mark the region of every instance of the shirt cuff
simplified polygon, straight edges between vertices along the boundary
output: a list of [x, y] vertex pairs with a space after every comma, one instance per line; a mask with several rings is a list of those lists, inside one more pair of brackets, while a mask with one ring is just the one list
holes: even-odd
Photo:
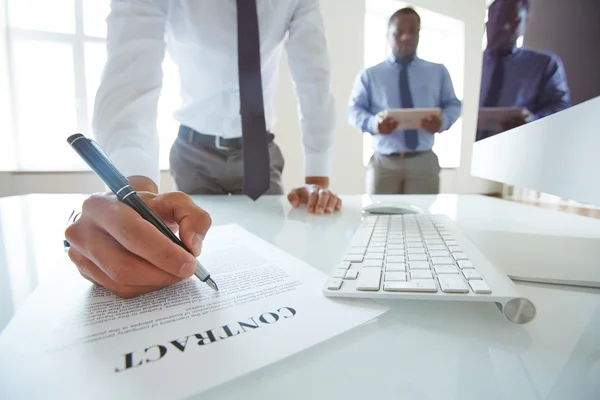
[[376, 115], [372, 116], [371, 116], [366, 119], [362, 130], [371, 134], [372, 135], [378, 134], [378, 118]]
[[452, 125], [447, 122], [450, 121], [450, 118], [448, 118], [443, 111], [441, 116], [442, 122], [439, 134], [440, 133], [447, 131], [451, 126]]
[[110, 153], [110, 159], [123, 176], [127, 177], [134, 176], [142, 176], [150, 178], [160, 190], [160, 173], [157, 160], [153, 157], [148, 155], [147, 152], [141, 149], [128, 147], [130, 148], [120, 148]]
[[329, 177], [331, 172], [331, 166], [332, 162], [331, 152], [325, 153], [305, 154], [305, 177]]

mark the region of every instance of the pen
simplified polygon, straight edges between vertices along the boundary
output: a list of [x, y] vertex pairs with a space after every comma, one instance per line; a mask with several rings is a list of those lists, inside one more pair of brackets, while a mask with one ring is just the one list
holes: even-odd
[[[81, 134], [74, 134], [67, 139], [68, 143], [91, 168], [119, 199], [123, 203], [127, 205], [137, 212], [142, 218], [149, 222], [174, 243], [178, 245], [190, 253], [192, 253], [185, 245], [150, 208], [143, 202], [134, 189], [130, 186], [128, 181], [117, 169], [96, 143]], [[217, 284], [211, 279], [210, 274], [201, 264], [196, 258], [197, 268], [195, 275], [196, 277], [218, 292]]]

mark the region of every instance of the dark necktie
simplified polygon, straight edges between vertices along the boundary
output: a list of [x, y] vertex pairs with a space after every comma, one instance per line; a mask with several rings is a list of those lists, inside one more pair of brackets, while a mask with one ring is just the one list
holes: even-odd
[[485, 107], [497, 107], [499, 103], [501, 91], [503, 85], [504, 77], [504, 56], [497, 56], [495, 59], [495, 63], [493, 72], [491, 78], [489, 89], [482, 106]]
[[261, 73], [260, 46], [258, 19], [256, 5], [256, 0], [237, 0], [238, 50], [239, 83], [240, 93], [240, 110], [242, 126], [243, 176], [243, 193], [255, 200], [267, 191], [270, 185], [270, 161], [268, 149], [268, 141], [264, 110]]
[[[400, 87], [401, 103], [403, 108], [414, 108], [413, 100], [409, 85], [408, 74], [408, 66], [412, 60], [412, 56], [411, 58], [404, 58], [400, 60], [401, 65], [402, 67], [400, 75]], [[405, 141], [407, 148], [411, 150], [415, 150], [419, 143], [418, 131], [414, 129], [407, 129], [404, 131], [405, 137]]]

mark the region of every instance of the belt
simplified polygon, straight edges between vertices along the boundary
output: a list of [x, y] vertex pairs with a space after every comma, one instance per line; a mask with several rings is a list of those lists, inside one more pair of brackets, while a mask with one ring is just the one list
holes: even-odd
[[418, 156], [430, 152], [428, 151], [423, 151], [421, 152], [413, 152], [393, 153], [387, 155], [393, 157], [405, 158], [409, 158]]
[[[223, 138], [219, 136], [204, 134], [196, 131], [191, 128], [182, 125], [179, 129], [178, 137], [193, 145], [212, 145], [217, 148], [223, 150], [242, 149], [242, 138]], [[268, 144], [274, 140], [274, 134], [268, 132]]]

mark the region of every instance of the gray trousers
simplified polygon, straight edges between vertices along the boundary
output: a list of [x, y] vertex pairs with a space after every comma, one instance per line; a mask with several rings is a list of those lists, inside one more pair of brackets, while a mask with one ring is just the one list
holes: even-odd
[[[223, 150], [211, 145], [194, 145], [179, 137], [178, 137], [172, 147], [170, 153], [170, 169], [176, 185], [177, 190], [190, 194], [242, 194], [243, 170], [242, 149]], [[284, 159], [279, 147], [272, 141], [269, 145], [270, 169], [270, 186], [266, 194], [284, 194], [283, 187], [281, 181], [284, 164]]]
[[369, 162], [366, 173], [366, 188], [368, 194], [435, 194], [439, 193], [439, 176], [440, 168], [437, 156], [433, 151], [428, 151], [409, 157], [402, 158], [400, 155], [386, 155], [374, 153]]

